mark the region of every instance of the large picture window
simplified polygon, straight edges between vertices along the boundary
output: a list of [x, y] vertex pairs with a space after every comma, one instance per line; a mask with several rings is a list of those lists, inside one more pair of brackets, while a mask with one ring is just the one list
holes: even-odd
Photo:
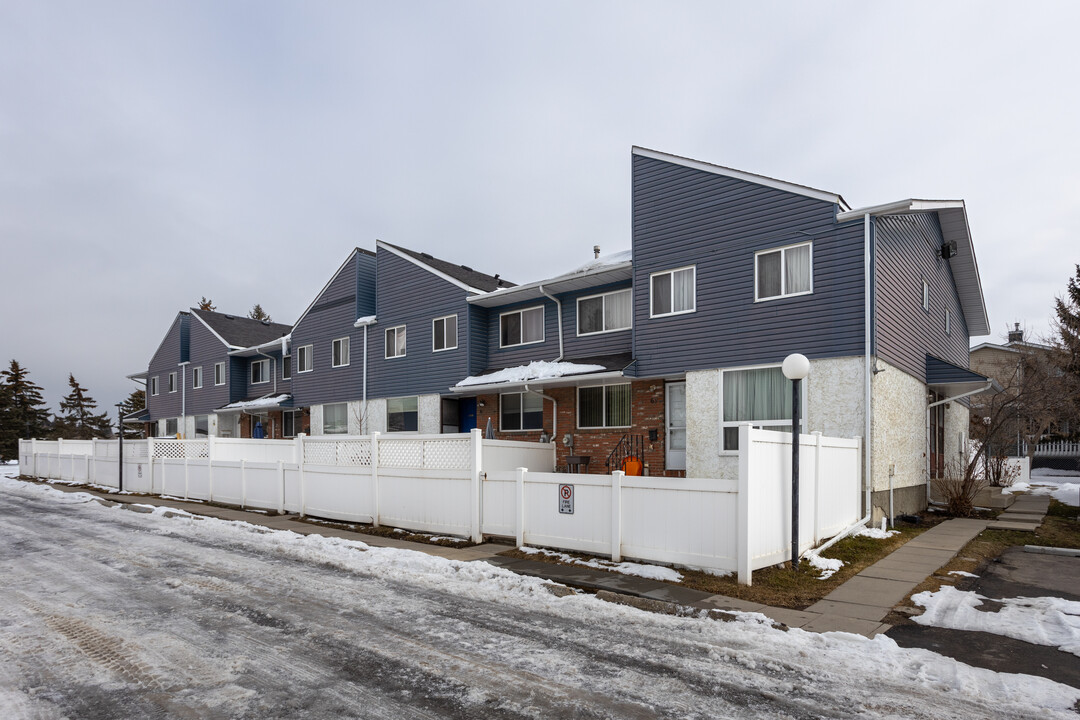
[[418, 430], [418, 399], [415, 395], [410, 397], [392, 398], [387, 398], [387, 432], [414, 432]]
[[540, 342], [544, 341], [544, 308], [541, 306], [500, 314], [500, 347], [506, 347]]
[[434, 352], [453, 349], [457, 348], [457, 314], [444, 317], [433, 319], [432, 337], [433, 336], [432, 348]]
[[583, 335], [629, 329], [631, 325], [631, 289], [626, 289], [604, 294], [582, 298], [577, 301], [577, 335]]
[[578, 388], [578, 428], [597, 428], [628, 427], [631, 423], [631, 384], [623, 384]]
[[650, 278], [650, 299], [651, 317], [655, 317], [692, 312], [696, 309], [696, 268], [692, 266], [652, 274]]
[[783, 374], [780, 366], [722, 371], [722, 407], [723, 451], [738, 451], [738, 426], [746, 421], [755, 427], [780, 430], [790, 429], [792, 413], [792, 383]]
[[500, 395], [500, 429], [504, 431], [535, 430], [543, 430], [543, 398], [539, 395], [532, 393], [508, 393]]
[[258, 384], [270, 382], [270, 363], [269, 359], [253, 360], [250, 366], [250, 380], [251, 384]]
[[764, 300], [810, 293], [812, 289], [812, 248], [810, 242], [756, 253], [755, 258], [756, 267], [755, 300]]
[[406, 326], [403, 325], [387, 329], [385, 335], [385, 358], [405, 357], [406, 353]]
[[347, 403], [336, 403], [323, 405], [323, 433], [328, 435], [331, 434], [347, 434], [348, 428], [348, 407]]
[[348, 366], [350, 363], [349, 352], [350, 354], [350, 339], [346, 337], [337, 339], [332, 342], [332, 367], [339, 367]]

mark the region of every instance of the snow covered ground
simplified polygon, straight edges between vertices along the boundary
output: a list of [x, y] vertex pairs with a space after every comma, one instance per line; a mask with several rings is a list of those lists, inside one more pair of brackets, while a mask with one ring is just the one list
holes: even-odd
[[541, 554], [561, 561], [568, 564], [578, 565], [610, 571], [628, 575], [669, 582], [680, 582], [683, 578], [682, 574], [672, 568], [656, 565], [635, 563], [626, 561], [618, 563], [600, 558], [583, 559], [564, 553], [545, 549], [522, 546], [520, 550], [528, 554]]
[[578, 594], [557, 599], [539, 579], [521, 577], [482, 562], [464, 563], [346, 540], [309, 536], [204, 518], [124, 511], [90, 502], [90, 495], [0, 478], [0, 718], [221, 716], [225, 717], [530, 718], [542, 717], [639, 718], [1073, 718], [1080, 691], [1042, 678], [975, 669], [926, 650], [900, 649], [890, 638], [775, 630], [754, 613], [733, 622], [652, 614]]
[[9, 461], [4, 464], [0, 464], [0, 477], [9, 478], [16, 478], [20, 474], [18, 461]]
[[1024, 491], [1029, 492], [1034, 495], [1049, 495], [1063, 503], [1075, 506], [1080, 506], [1080, 472], [1076, 471], [1060, 470], [1044, 468], [1038, 468], [1031, 471], [1031, 483], [1018, 482], [1002, 491], [1006, 493]]

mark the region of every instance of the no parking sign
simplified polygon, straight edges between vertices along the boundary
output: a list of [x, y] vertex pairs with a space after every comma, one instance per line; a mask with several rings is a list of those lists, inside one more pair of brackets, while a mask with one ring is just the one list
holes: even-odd
[[559, 487], [559, 512], [562, 514], [574, 514], [574, 486], [570, 484], [561, 484]]

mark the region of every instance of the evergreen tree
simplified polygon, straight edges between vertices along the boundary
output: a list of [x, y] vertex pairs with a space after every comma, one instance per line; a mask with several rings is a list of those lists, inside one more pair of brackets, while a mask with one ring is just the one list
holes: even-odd
[[256, 303], [248, 315], [249, 318], [262, 321], [272, 322], [271, 316], [263, 310], [260, 304]]
[[18, 453], [18, 440], [44, 436], [49, 428], [49, 415], [42, 396], [42, 388], [28, 379], [28, 371], [13, 359], [8, 369], [0, 372], [0, 459], [15, 459]]
[[212, 300], [208, 299], [204, 296], [203, 296], [200, 301], [198, 306], [200, 310], [209, 311], [215, 311], [217, 307], [213, 305]]
[[[125, 416], [132, 413], [146, 408], [146, 397], [145, 390], [141, 389], [135, 389], [121, 404], [121, 413]], [[143, 434], [142, 428], [134, 425], [124, 425], [123, 430], [125, 439], [129, 438], [134, 439], [141, 438]]]
[[1064, 383], [1068, 386], [1062, 394], [1069, 399], [1070, 412], [1063, 414], [1058, 423], [1058, 428], [1071, 427], [1073, 438], [1080, 437], [1080, 265], [1075, 265], [1075, 275], [1068, 280], [1066, 296], [1055, 299], [1055, 307], [1057, 336], [1054, 343], [1057, 350], [1057, 364]]
[[86, 389], [80, 386], [72, 374], [69, 374], [69, 384], [71, 391], [60, 403], [60, 407], [64, 414], [56, 419], [55, 435], [67, 439], [87, 439], [112, 437], [112, 426], [107, 413], [96, 414], [97, 403], [88, 394]]

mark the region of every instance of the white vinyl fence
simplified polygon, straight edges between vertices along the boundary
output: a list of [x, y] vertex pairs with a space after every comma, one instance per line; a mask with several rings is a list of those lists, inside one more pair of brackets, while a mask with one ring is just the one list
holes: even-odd
[[[740, 461], [738, 478], [680, 478], [554, 473], [555, 445], [482, 439], [481, 433], [441, 435], [300, 436], [294, 441], [223, 439], [125, 441], [124, 446], [124, 489], [133, 491], [468, 537], [479, 543], [485, 534], [516, 538], [518, 545], [533, 545], [680, 565], [720, 573], [737, 572], [740, 582], [750, 584], [752, 571], [790, 559], [791, 434], [740, 427]], [[850, 527], [860, 517], [862, 441], [813, 435], [800, 435], [800, 552]], [[82, 445], [21, 441], [20, 463], [25, 474], [116, 487], [118, 462], [115, 440]]]

